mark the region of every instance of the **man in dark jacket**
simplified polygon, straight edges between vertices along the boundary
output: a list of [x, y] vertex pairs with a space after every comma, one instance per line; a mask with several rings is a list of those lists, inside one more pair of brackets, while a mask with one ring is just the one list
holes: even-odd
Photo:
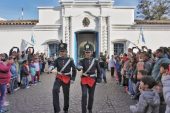
[[64, 113], [68, 113], [69, 105], [69, 97], [70, 83], [74, 81], [76, 76], [76, 67], [74, 63], [73, 59], [72, 59], [69, 57], [67, 57], [67, 44], [62, 42], [59, 45], [59, 55], [60, 55], [55, 61], [54, 68], [57, 68], [57, 73], [53, 88], [53, 99], [54, 113], [59, 113], [60, 111], [59, 97], [60, 89], [61, 85], [63, 90], [64, 96], [64, 109], [63, 107]]
[[[98, 60], [97, 60], [94, 58], [92, 56], [93, 51], [91, 46], [88, 42], [84, 45], [85, 57], [85, 58], [81, 60], [80, 61], [79, 65], [83, 68], [82, 69], [83, 73], [81, 77], [81, 83], [82, 95], [82, 99], [81, 103], [82, 107], [82, 113], [86, 113], [87, 111], [87, 107], [89, 111], [89, 113], [92, 113], [92, 110], [94, 98], [94, 94], [95, 90], [96, 82], [100, 82], [101, 80], [100, 66], [99, 65]], [[88, 102], [88, 108], [87, 105], [87, 95], [89, 95]], [[96, 73], [97, 70], [97, 75]]]

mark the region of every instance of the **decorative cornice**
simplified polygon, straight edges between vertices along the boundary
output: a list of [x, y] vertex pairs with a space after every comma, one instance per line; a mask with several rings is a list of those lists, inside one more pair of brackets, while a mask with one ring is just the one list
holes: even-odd
[[36, 20], [1, 20], [0, 23], [0, 25], [35, 25], [40, 21]]
[[170, 20], [135, 20], [136, 24], [154, 24], [152, 25], [159, 24], [165, 24], [165, 25], [169, 24], [170, 26]]

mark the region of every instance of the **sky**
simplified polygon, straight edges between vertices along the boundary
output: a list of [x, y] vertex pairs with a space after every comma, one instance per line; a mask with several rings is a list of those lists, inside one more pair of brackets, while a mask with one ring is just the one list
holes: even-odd
[[[0, 18], [2, 18], [10, 20], [15, 20], [20, 19], [23, 17], [21, 16], [22, 8], [23, 8], [24, 15], [24, 19], [38, 19], [38, 11], [37, 7], [42, 6], [58, 6], [59, 4], [58, 5], [58, 0], [0, 0]], [[115, 5], [118, 6], [136, 6], [138, 2], [138, 0], [115, 0]]]

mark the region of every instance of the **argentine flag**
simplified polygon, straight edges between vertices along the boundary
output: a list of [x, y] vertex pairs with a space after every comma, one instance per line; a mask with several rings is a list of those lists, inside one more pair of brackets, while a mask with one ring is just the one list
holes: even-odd
[[143, 28], [140, 28], [140, 32], [138, 42], [139, 45], [141, 39], [142, 43], [146, 44], [144, 43], [146, 43], [145, 38], [143, 32]]
[[32, 33], [31, 40], [31, 42], [34, 46], [35, 44], [35, 40], [33, 35]]

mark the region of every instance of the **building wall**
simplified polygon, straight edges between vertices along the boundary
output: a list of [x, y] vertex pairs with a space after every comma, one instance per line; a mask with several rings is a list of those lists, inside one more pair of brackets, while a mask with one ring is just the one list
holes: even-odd
[[63, 9], [59, 6], [55, 8], [51, 7], [39, 7], [39, 21], [38, 25], [48, 25], [61, 24], [62, 22], [62, 16], [69, 17], [75, 17], [75, 18], [82, 15], [84, 13], [89, 12], [93, 15], [97, 17], [103, 16], [104, 17], [108, 16], [111, 17], [111, 24], [126, 25], [130, 25], [134, 24], [134, 8], [132, 7], [113, 7], [105, 8], [88, 6], [90, 7], [67, 7]]
[[[113, 29], [112, 34], [111, 40], [110, 41], [112, 42], [111, 47], [111, 53], [113, 53], [113, 43], [116, 42], [121, 42], [128, 41], [130, 42], [126, 43], [126, 47], [125, 51], [127, 52], [127, 48], [129, 47], [133, 47], [134, 45], [135, 43], [138, 47], [145, 46], [146, 46], [154, 51], [160, 47], [162, 46], [169, 47], [170, 37], [169, 39], [170, 33], [170, 24], [165, 30], [165, 25], [157, 26], [152, 26], [152, 24], [149, 28], [144, 25], [139, 25], [144, 27], [143, 29], [143, 33], [145, 41], [145, 43], [143, 43], [141, 37], [140, 40], [139, 40], [140, 33], [140, 29], [137, 25], [136, 27], [132, 29], [133, 28], [125, 29]], [[138, 44], [138, 39], [139, 41], [139, 43]], [[134, 44], [132, 44], [133, 42]]]
[[33, 26], [21, 26], [23, 27], [19, 26], [15, 26], [9, 25], [11, 26], [0, 26], [0, 39], [1, 37], [0, 46], [0, 53], [2, 52], [6, 52], [8, 53], [10, 49], [14, 46], [16, 46], [20, 48], [21, 42], [22, 38], [23, 39], [31, 43], [31, 39], [32, 35], [33, 35], [36, 42], [35, 46], [35, 50], [38, 51], [43, 52], [44, 50], [44, 46], [42, 45], [40, 45], [46, 41], [46, 40], [53, 39], [58, 39], [58, 35], [57, 37], [58, 31], [56, 30], [48, 30], [34, 29], [33, 31]]
[[36, 25], [54, 25], [60, 23], [61, 25], [61, 9], [60, 8], [48, 7], [40, 7], [38, 8], [39, 10], [38, 9], [39, 13], [38, 11], [39, 17], [39, 23]]

